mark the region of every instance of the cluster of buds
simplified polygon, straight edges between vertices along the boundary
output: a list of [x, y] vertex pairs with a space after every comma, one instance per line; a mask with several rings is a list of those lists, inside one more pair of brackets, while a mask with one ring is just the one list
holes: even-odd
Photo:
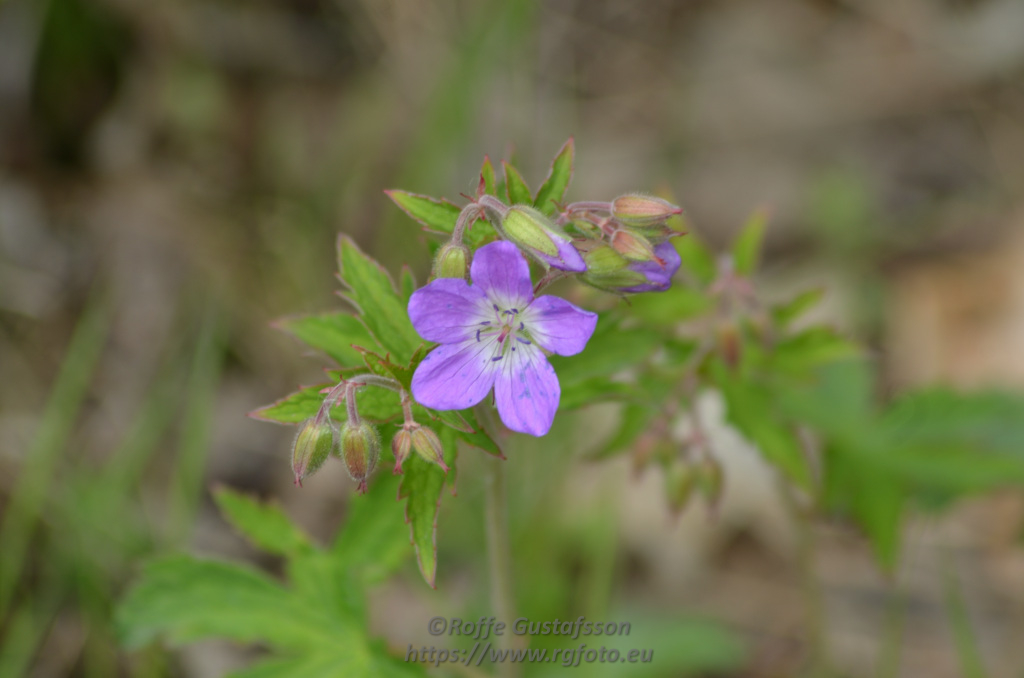
[[443, 458], [443, 448], [439, 437], [432, 429], [416, 422], [413, 417], [411, 400], [406, 392], [402, 391], [401, 398], [404, 420], [402, 429], [395, 434], [392, 440], [392, 451], [395, 459], [394, 474], [402, 473], [402, 466], [413, 451], [427, 462], [437, 464], [446, 474], [449, 470]]
[[[293, 445], [292, 464], [296, 485], [301, 486], [302, 480], [320, 469], [330, 455], [342, 460], [351, 478], [358, 483], [357, 490], [363, 494], [367, 488], [367, 480], [377, 465], [381, 446], [380, 435], [374, 427], [360, 418], [354, 392], [366, 382], [353, 380], [343, 382], [329, 391], [316, 415], [302, 424]], [[331, 420], [331, 409], [342, 397], [346, 401], [348, 417], [340, 428]]]
[[637, 194], [627, 194], [609, 202], [580, 202], [569, 204], [553, 219], [534, 207], [522, 204], [507, 205], [492, 195], [480, 194], [461, 212], [453, 231], [452, 238], [439, 249], [432, 271], [432, 278], [465, 278], [469, 268], [469, 251], [461, 241], [465, 230], [483, 216], [492, 225], [501, 238], [514, 244], [523, 252], [546, 268], [569, 274], [579, 274], [582, 281], [596, 288], [619, 294], [667, 290], [682, 261], [668, 239], [683, 234], [668, 227], [668, 220], [682, 213], [681, 208], [659, 198]]
[[395, 460], [394, 474], [402, 473], [402, 465], [413, 451], [427, 462], [437, 464], [444, 472], [448, 473], [448, 468], [444, 461], [442, 444], [438, 436], [431, 428], [423, 426], [413, 421], [407, 421], [392, 439], [392, 450]]
[[682, 234], [669, 227], [667, 220], [682, 213], [681, 208], [659, 198], [637, 194], [627, 194], [609, 202], [579, 202], [566, 205], [556, 221], [583, 237], [581, 248], [587, 268], [581, 279], [596, 288], [617, 293], [630, 293], [666, 290], [681, 261], [673, 246], [668, 242], [670, 238]]
[[[325, 389], [326, 395], [318, 413], [301, 425], [293, 446], [292, 464], [296, 485], [301, 486], [302, 480], [319, 470], [330, 456], [335, 456], [343, 462], [349, 475], [357, 484], [357, 491], [366, 493], [368, 479], [378, 465], [382, 444], [380, 435], [375, 427], [360, 417], [356, 400], [356, 390], [365, 386], [374, 386], [396, 391], [400, 394], [405, 419], [402, 429], [393, 436], [391, 448], [395, 458], [394, 474], [401, 473], [401, 466], [413, 450], [426, 461], [439, 465], [447, 474], [448, 468], [444, 461], [441, 441], [433, 430], [419, 424], [413, 420], [411, 400], [408, 393], [394, 380], [375, 375], [365, 374], [343, 381], [333, 388]], [[347, 420], [339, 427], [331, 421], [331, 409], [342, 400], [346, 403]]]

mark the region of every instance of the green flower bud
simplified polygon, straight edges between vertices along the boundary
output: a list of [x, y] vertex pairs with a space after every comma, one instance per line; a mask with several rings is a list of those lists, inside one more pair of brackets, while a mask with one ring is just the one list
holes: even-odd
[[460, 278], [465, 279], [469, 270], [470, 252], [466, 245], [449, 242], [439, 248], [432, 271], [432, 279], [441, 278]]
[[567, 228], [571, 228], [575, 232], [586, 238], [597, 240], [601, 238], [603, 234], [601, 228], [596, 224], [584, 219], [575, 219], [567, 224]]
[[580, 276], [580, 280], [594, 287], [605, 291], [616, 292], [623, 288], [627, 288], [645, 283], [647, 279], [642, 273], [629, 268], [630, 262], [608, 245], [596, 242], [589, 242], [587, 250], [582, 254], [588, 270]]
[[642, 228], [657, 226], [668, 218], [682, 213], [681, 208], [666, 201], [656, 197], [639, 194], [628, 194], [616, 198], [611, 204], [613, 217], [623, 224], [631, 227]]
[[395, 465], [393, 470], [393, 474], [398, 474], [402, 472], [402, 465], [409, 456], [411, 452], [412, 444], [412, 437], [409, 431], [404, 428], [397, 432], [392, 439], [391, 447], [395, 460]]
[[411, 430], [412, 445], [413, 449], [420, 457], [429, 462], [439, 465], [446, 474], [449, 470], [444, 461], [442, 444], [438, 436], [433, 430], [428, 427], [418, 425]]
[[653, 245], [647, 238], [640, 234], [626, 229], [619, 229], [612, 235], [611, 242], [612, 248], [628, 260], [640, 262], [655, 261], [664, 266], [664, 261], [655, 254]]
[[[372, 425], [362, 421], [357, 424], [347, 421], [341, 429], [340, 455], [351, 478], [359, 483], [358, 492], [365, 492], [367, 488], [367, 478], [374, 471], [380, 455], [381, 441], [378, 433]], [[339, 455], [338, 448], [334, 448], [334, 453]]]
[[292, 464], [295, 477], [295, 484], [301, 486], [302, 479], [316, 472], [324, 463], [334, 447], [335, 439], [335, 431], [329, 421], [320, 421], [318, 416], [305, 421], [302, 425], [297, 434], [294, 442], [292, 454]]
[[522, 205], [516, 205], [509, 210], [502, 220], [501, 226], [506, 238], [518, 246], [551, 256], [558, 256], [558, 251], [555, 238], [564, 241], [566, 237], [559, 233], [553, 223], [542, 213], [530, 207]]

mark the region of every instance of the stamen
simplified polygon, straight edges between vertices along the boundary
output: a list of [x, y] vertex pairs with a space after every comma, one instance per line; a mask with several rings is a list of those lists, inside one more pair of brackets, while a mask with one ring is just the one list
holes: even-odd
[[491, 360], [492, 362], [501, 360], [503, 356], [501, 355], [500, 355], [493, 357]]
[[482, 331], [478, 329], [476, 332], [476, 341], [479, 342], [481, 341], [480, 336], [481, 332]]
[[520, 337], [516, 337], [516, 340], [524, 344], [528, 344], [528, 345], [532, 343], [530, 340], [524, 339]]
[[521, 322], [519, 328], [520, 331], [524, 331], [524, 324], [525, 323]]

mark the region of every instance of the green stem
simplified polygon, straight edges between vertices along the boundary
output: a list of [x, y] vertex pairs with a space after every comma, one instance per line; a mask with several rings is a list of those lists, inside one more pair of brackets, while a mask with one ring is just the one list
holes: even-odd
[[781, 481], [781, 492], [788, 510], [797, 527], [799, 544], [798, 555], [803, 587], [807, 641], [810, 647], [809, 676], [826, 676], [831, 674], [831, 664], [827, 633], [827, 624], [823, 592], [815, 569], [815, 542], [814, 527], [810, 515], [800, 506], [794, 490], [787, 482]]
[[[490, 586], [491, 605], [497, 619], [510, 626], [515, 618], [515, 601], [512, 574], [512, 564], [508, 517], [505, 469], [505, 459], [491, 458], [485, 494], [486, 512], [486, 533]], [[508, 678], [513, 678], [518, 675], [518, 665], [514, 662], [505, 662], [498, 665], [499, 674]], [[489, 429], [490, 413], [481, 405], [476, 408], [478, 421], [485, 429]], [[503, 650], [511, 647], [512, 635], [506, 634], [499, 637]]]

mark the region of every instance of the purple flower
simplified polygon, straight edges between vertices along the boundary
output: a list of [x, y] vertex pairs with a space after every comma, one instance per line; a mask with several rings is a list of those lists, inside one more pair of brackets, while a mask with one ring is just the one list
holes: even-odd
[[672, 278], [681, 266], [681, 259], [679, 254], [671, 243], [667, 241], [654, 246], [654, 254], [663, 261], [664, 266], [656, 261], [632, 262], [628, 268], [641, 273], [647, 278], [648, 282], [625, 288], [621, 288], [621, 292], [635, 292], [664, 291], [670, 288]]
[[456, 278], [437, 279], [413, 294], [407, 307], [413, 326], [424, 339], [442, 344], [426, 356], [413, 375], [412, 390], [415, 400], [427, 407], [439, 410], [465, 409], [479, 403], [493, 387], [497, 409], [504, 424], [513, 430], [538, 436], [548, 433], [561, 396], [558, 380], [542, 349], [562, 356], [580, 353], [595, 330], [597, 314], [580, 309], [559, 297], [545, 296], [534, 298], [528, 264], [516, 246], [509, 242], [499, 241], [480, 248], [474, 256], [470, 270], [471, 284]]

